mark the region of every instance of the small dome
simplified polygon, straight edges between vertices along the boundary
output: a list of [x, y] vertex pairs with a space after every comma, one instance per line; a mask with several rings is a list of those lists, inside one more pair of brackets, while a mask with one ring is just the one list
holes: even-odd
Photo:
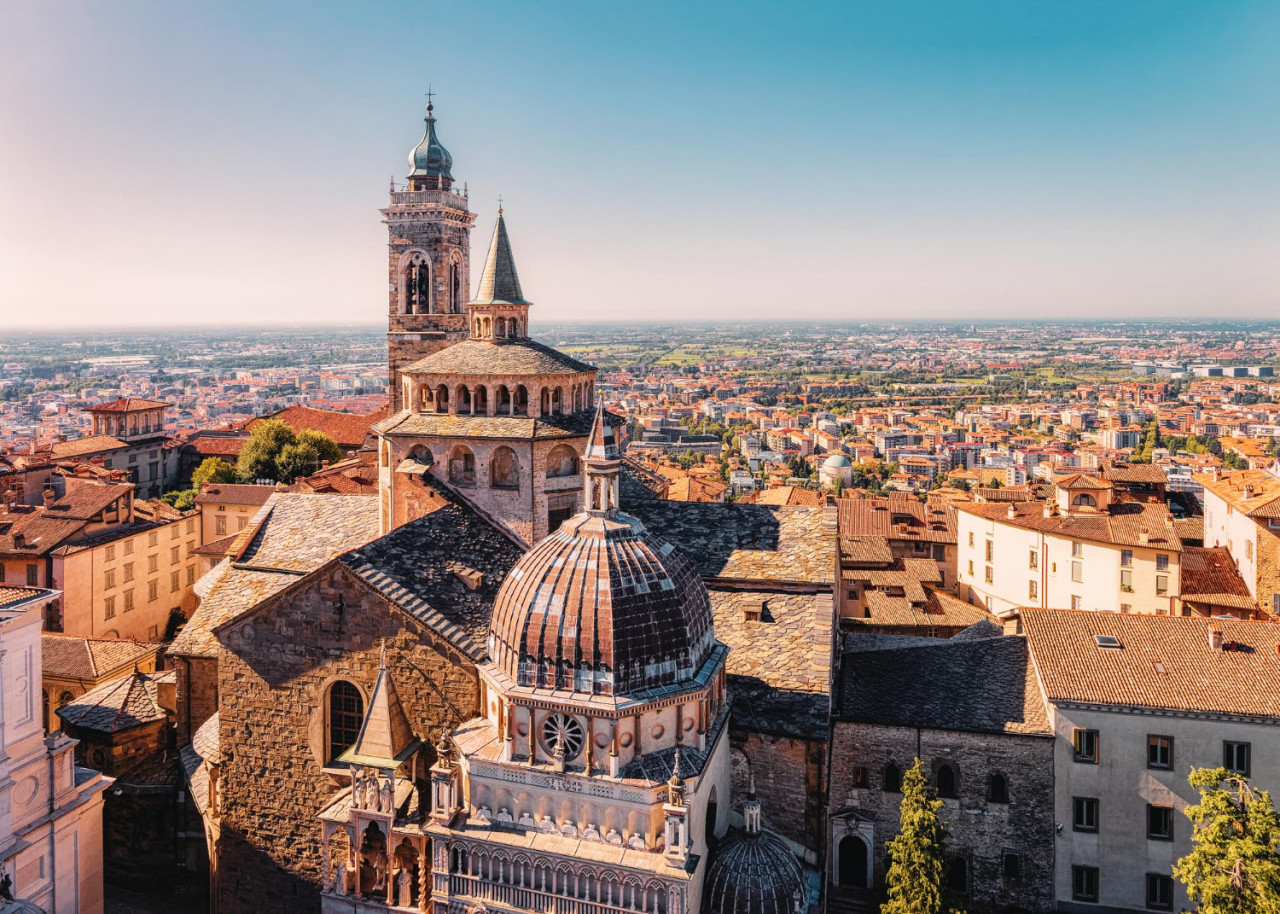
[[432, 176], [453, 180], [451, 173], [452, 157], [438, 139], [435, 132], [435, 119], [432, 113], [433, 105], [428, 105], [423, 138], [411, 152], [408, 158], [411, 169], [409, 177]]
[[851, 467], [851, 462], [848, 457], [840, 454], [833, 454], [826, 459], [823, 466], [827, 468], [840, 469]]
[[489, 637], [489, 658], [518, 685], [622, 695], [694, 679], [716, 645], [709, 594], [691, 561], [660, 537], [650, 534], [638, 519], [622, 513], [590, 513], [577, 514], [528, 552], [510, 572], [496, 597]]
[[715, 849], [707, 874], [702, 907], [705, 914], [794, 914], [804, 908], [803, 900], [806, 896], [806, 880], [799, 862], [783, 839], [770, 831], [763, 830], [753, 833], [734, 831]]

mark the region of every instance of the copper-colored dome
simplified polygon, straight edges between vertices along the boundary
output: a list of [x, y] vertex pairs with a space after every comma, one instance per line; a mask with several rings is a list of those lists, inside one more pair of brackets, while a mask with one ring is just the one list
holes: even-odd
[[665, 540], [648, 532], [640, 521], [623, 513], [589, 513], [576, 515], [531, 550], [514, 566], [496, 597], [489, 638], [489, 657], [518, 685], [603, 694], [626, 694], [693, 679], [716, 645], [709, 596], [694, 565]]

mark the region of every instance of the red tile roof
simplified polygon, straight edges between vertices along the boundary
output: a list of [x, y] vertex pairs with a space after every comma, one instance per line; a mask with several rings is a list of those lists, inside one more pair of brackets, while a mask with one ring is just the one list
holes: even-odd
[[894, 498], [842, 498], [837, 501], [839, 508], [839, 528], [841, 537], [879, 536], [887, 539], [944, 543], [956, 543], [955, 514], [952, 505], [935, 502], [924, 504], [911, 497]]
[[[1126, 503], [1112, 505], [1109, 511], [1086, 514], [1053, 514], [1045, 517], [1043, 502], [1011, 502], [1006, 504], [980, 503], [956, 505], [956, 510], [987, 519], [1066, 537], [1125, 546], [1143, 546], [1177, 552], [1183, 549], [1167, 505]], [[1144, 533], [1148, 541], [1141, 541]]]
[[50, 449], [55, 458], [68, 458], [109, 451], [127, 447], [129, 446], [115, 437], [103, 435], [82, 438], [69, 441], [56, 443]]
[[[389, 405], [368, 414], [344, 413], [304, 406], [287, 407], [265, 418], [277, 419], [283, 422], [296, 432], [314, 430], [326, 435], [345, 450], [359, 448], [368, 436], [372, 425], [388, 417], [391, 413]], [[261, 419], [256, 419], [248, 423], [247, 428], [251, 431]]]
[[1226, 547], [1185, 547], [1181, 562], [1181, 595], [1183, 600], [1223, 607], [1252, 610], [1258, 608], [1255, 600], [1251, 597], [1247, 586], [1238, 573], [1233, 559]]
[[[1280, 718], [1280, 624], [1203, 618], [1063, 610], [1022, 609], [1022, 623], [1037, 672], [1047, 698], [1052, 701]], [[1121, 647], [1099, 647], [1097, 636], [1117, 638]], [[1221, 631], [1223, 648], [1211, 647], [1210, 634]]]
[[171, 407], [170, 403], [139, 398], [121, 397], [115, 400], [89, 407], [85, 410], [91, 413], [104, 412], [117, 413]]

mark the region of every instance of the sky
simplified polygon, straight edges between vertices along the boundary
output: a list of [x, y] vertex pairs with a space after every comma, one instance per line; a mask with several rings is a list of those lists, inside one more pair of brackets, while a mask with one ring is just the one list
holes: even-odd
[[1280, 4], [1272, 0], [848, 0], [836, 3], [682, 2], [174, 2], [0, 0], [0, 327], [280, 323], [383, 323], [387, 307], [386, 231], [378, 211], [421, 134], [425, 91], [434, 88], [438, 131], [477, 215], [472, 272], [478, 273], [501, 194], [518, 268], [536, 321], [804, 319], [1275, 318], [1280, 311]]

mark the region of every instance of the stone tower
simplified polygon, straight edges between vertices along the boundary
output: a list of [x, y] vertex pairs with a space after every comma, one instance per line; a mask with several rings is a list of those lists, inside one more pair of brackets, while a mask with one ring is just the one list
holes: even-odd
[[381, 211], [389, 232], [388, 258], [389, 298], [388, 353], [391, 406], [394, 411], [402, 408], [401, 368], [467, 337], [468, 321], [465, 304], [469, 299], [469, 239], [475, 215], [469, 211], [467, 196], [453, 191], [452, 157], [437, 138], [432, 104], [428, 104], [423, 138], [409, 154], [410, 171], [407, 185], [391, 185], [389, 206]]

